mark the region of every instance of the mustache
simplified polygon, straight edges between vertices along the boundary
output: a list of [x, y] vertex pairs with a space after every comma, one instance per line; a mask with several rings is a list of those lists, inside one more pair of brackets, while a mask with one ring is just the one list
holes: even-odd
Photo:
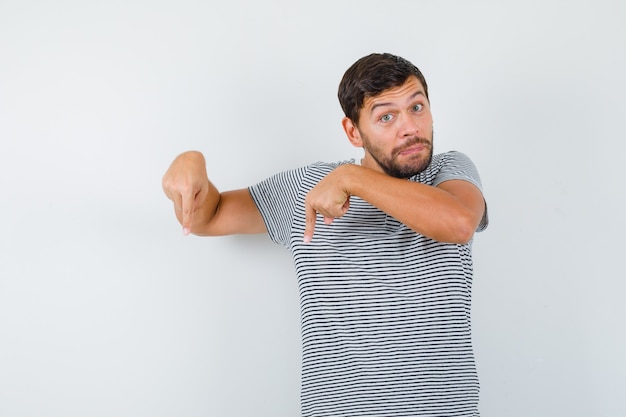
[[401, 152], [404, 150], [416, 145], [419, 144], [423, 145], [426, 148], [431, 148], [432, 146], [432, 142], [428, 139], [424, 137], [420, 137], [414, 136], [415, 137], [408, 138], [404, 144], [394, 149], [394, 154]]

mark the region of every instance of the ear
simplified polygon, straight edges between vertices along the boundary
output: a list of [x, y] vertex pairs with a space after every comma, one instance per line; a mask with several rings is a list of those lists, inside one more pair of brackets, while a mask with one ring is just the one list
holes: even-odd
[[345, 132], [351, 144], [356, 147], [363, 147], [363, 142], [359, 131], [357, 126], [352, 120], [345, 116], [342, 120], [342, 125]]

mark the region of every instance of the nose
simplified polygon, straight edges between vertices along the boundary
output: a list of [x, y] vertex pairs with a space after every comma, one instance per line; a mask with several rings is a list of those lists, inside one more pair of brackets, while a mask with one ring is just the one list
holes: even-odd
[[401, 136], [405, 137], [412, 136], [416, 136], [419, 131], [419, 125], [417, 121], [412, 115], [408, 114], [403, 114], [402, 121], [400, 129]]

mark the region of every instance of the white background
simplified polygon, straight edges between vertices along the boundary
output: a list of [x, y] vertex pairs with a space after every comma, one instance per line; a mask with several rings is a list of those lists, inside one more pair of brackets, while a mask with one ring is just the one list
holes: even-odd
[[336, 161], [362, 155], [350, 146], [341, 129], [336, 87], [347, 66], [370, 52], [394, 52], [416, 63], [428, 80], [435, 123], [435, 152], [457, 149], [469, 154], [479, 168], [490, 210], [490, 228], [476, 237], [473, 328], [481, 385], [481, 416], [625, 416], [626, 369], [624, 323], [624, 174], [626, 94], [626, 4], [622, 1], [305, 1], [16, 1], [0, 1], [0, 417], [147, 416], [297, 416], [299, 409], [299, 302], [290, 254], [263, 235], [216, 238], [184, 237], [161, 188], [161, 177], [175, 155], [192, 148], [206, 154], [210, 177], [220, 189], [242, 188], [281, 170], [320, 160]]

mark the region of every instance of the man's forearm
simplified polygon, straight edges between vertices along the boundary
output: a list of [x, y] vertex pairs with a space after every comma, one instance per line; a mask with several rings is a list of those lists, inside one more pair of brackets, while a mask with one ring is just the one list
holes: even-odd
[[461, 181], [450, 181], [458, 184], [448, 184], [450, 189], [444, 187], [435, 187], [402, 179], [395, 178], [362, 166], [350, 165], [344, 165], [337, 168], [336, 172], [344, 189], [351, 195], [357, 196], [388, 214], [418, 233], [440, 241], [454, 243], [465, 243], [470, 240], [480, 220], [475, 208], [478, 190], [469, 182]]

